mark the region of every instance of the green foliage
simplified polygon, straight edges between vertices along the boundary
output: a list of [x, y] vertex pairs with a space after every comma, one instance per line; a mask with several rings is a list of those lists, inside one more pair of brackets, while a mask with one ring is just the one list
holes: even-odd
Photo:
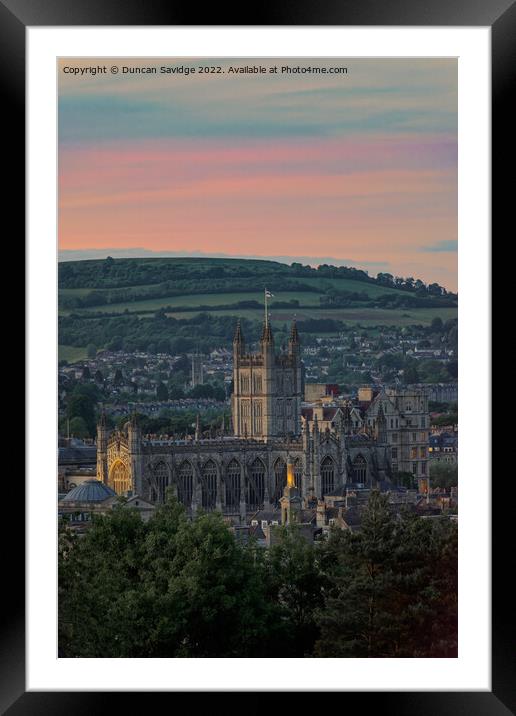
[[100, 393], [98, 387], [93, 384], [76, 384], [68, 398], [66, 412], [67, 418], [71, 421], [75, 418], [79, 418], [83, 421], [80, 423], [81, 431], [84, 425], [88, 434], [83, 437], [91, 437], [95, 434], [96, 428], [96, 422], [95, 407], [100, 397]]
[[[158, 416], [148, 416], [142, 413], [137, 413], [137, 420], [143, 434], [164, 434], [181, 436], [194, 433], [197, 416], [197, 412], [193, 410], [185, 410], [163, 409]], [[216, 431], [221, 429], [222, 418], [224, 416], [226, 427], [229, 423], [230, 414], [228, 408], [220, 406], [207, 408], [199, 415], [201, 430], [205, 431], [211, 429]], [[129, 419], [130, 415], [122, 415], [115, 420], [117, 425], [120, 429]]]
[[[271, 306], [273, 312], [298, 312], [302, 333], [333, 333], [345, 330], [345, 321], [350, 319], [349, 313], [341, 309], [352, 308], [357, 321], [362, 314], [366, 319], [395, 324], [400, 320], [400, 309], [414, 309], [414, 314], [403, 314], [414, 322], [429, 322], [432, 310], [451, 311], [457, 307], [457, 296], [410, 279], [395, 279], [388, 274], [381, 274], [375, 279], [363, 271], [350, 267], [322, 265], [317, 268], [294, 263], [290, 266], [275, 261], [226, 259], [159, 258], [155, 259], [116, 259], [109, 263], [101, 260], [59, 263], [59, 307], [63, 313], [58, 321], [62, 358], [68, 359], [79, 348], [92, 345], [115, 351], [147, 350], [156, 353], [179, 353], [199, 349], [203, 351], [230, 344], [236, 316], [250, 318], [245, 337], [255, 340], [259, 335], [263, 306], [263, 287], [272, 290], [276, 297]], [[453, 342], [453, 327], [444, 326]]]
[[297, 536], [295, 527], [278, 529], [278, 542], [268, 550], [237, 542], [219, 513], [201, 513], [190, 522], [183, 508], [169, 492], [166, 501], [148, 522], [143, 522], [135, 510], [119, 504], [109, 515], [97, 516], [84, 536], [77, 537], [63, 523], [59, 535], [59, 649], [63, 657], [192, 657], [209, 658], [242, 657], [436, 657], [456, 655], [457, 563], [456, 525], [446, 519], [426, 520], [407, 514], [393, 517], [385, 497], [373, 492], [359, 533], [333, 529], [327, 542], [312, 544]]
[[439, 427], [442, 426], [458, 425], [458, 412], [448, 412], [441, 415], [434, 417], [431, 422], [433, 426]]
[[439, 462], [433, 459], [430, 463], [430, 479], [432, 487], [438, 487], [448, 489], [451, 487], [456, 487], [458, 484], [458, 466]]
[[80, 438], [82, 439], [90, 437], [90, 432], [84, 418], [77, 416], [72, 418], [69, 422], [69, 430], [70, 436]]
[[457, 543], [456, 526], [445, 518], [435, 521], [414, 518], [407, 514], [398, 519], [391, 515], [386, 497], [373, 492], [359, 533], [333, 531], [327, 544], [323, 545], [323, 561], [330, 583], [324, 608], [317, 613], [321, 636], [316, 645], [315, 655], [327, 657], [449, 657], [457, 655]]
[[281, 610], [280, 616], [284, 632], [284, 648], [290, 651], [292, 656], [310, 656], [313, 651], [314, 644], [319, 632], [315, 619], [316, 610], [323, 607], [324, 599], [324, 587], [327, 581], [320, 569], [316, 548], [298, 535], [296, 526], [278, 528], [279, 536], [278, 542], [272, 546], [266, 555], [263, 563], [264, 573], [264, 581], [267, 585], [269, 597]]
[[409, 489], [414, 489], [417, 485], [417, 480], [411, 472], [403, 471], [397, 471], [394, 475], [394, 480], [397, 485], [406, 487]]
[[165, 401], [168, 400], [169, 396], [168, 388], [167, 387], [163, 382], [159, 382], [156, 389], [156, 394], [157, 400], [161, 401]]
[[133, 510], [118, 508], [110, 515], [97, 518], [94, 525], [83, 538], [77, 539], [65, 527], [61, 530], [59, 545], [59, 640], [63, 656], [96, 657], [213, 657], [260, 656], [267, 641], [267, 625], [275, 618], [275, 607], [269, 606], [250, 551], [238, 546], [220, 514], [202, 514], [192, 523], [187, 522], [183, 509], [172, 497], [146, 525]]

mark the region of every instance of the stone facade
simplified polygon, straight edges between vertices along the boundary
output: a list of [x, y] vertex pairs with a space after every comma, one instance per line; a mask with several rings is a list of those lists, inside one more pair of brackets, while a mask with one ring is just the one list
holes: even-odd
[[430, 418], [428, 410], [428, 397], [426, 391], [421, 388], [397, 388], [384, 390], [374, 399], [366, 412], [368, 426], [374, 429], [377, 421], [379, 412], [382, 412], [385, 423], [385, 438], [389, 451], [389, 457], [393, 471], [406, 472], [412, 473], [416, 477], [425, 477], [428, 473], [428, 452], [430, 428]]
[[286, 354], [276, 354], [270, 324], [265, 322], [259, 353], [246, 353], [241, 328], [237, 328], [234, 343], [233, 435], [220, 434], [212, 438], [202, 437], [198, 428], [193, 439], [154, 439], [143, 437], [135, 419], [128, 421], [122, 430], [108, 431], [103, 419], [99, 421], [97, 439], [97, 478], [107, 484], [119, 494], [136, 494], [153, 503], [163, 502], [168, 487], [193, 515], [197, 510], [221, 510], [233, 524], [245, 524], [246, 516], [259, 509], [278, 508], [287, 480], [287, 462], [292, 462], [296, 489], [302, 501], [322, 499], [347, 485], [357, 484], [372, 487], [391, 479], [390, 449], [384, 414], [376, 417], [374, 428], [358, 433], [340, 414], [331, 428], [320, 429], [317, 416], [310, 422], [301, 419], [301, 366], [297, 328], [293, 325]]
[[299, 337], [295, 321], [292, 326], [287, 353], [276, 354], [270, 321], [265, 321], [258, 353], [247, 353], [240, 325], [238, 325], [233, 342], [233, 379], [232, 412], [234, 433], [236, 437], [247, 437], [267, 440], [288, 435], [299, 435], [302, 393], [302, 370]]

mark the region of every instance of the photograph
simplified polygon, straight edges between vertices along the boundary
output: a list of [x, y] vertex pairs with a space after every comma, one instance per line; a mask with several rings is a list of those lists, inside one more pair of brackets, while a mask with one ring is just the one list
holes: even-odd
[[58, 658], [458, 658], [458, 632], [458, 61], [456, 57], [60, 57], [57, 61], [58, 363], [57, 426], [58, 632]]

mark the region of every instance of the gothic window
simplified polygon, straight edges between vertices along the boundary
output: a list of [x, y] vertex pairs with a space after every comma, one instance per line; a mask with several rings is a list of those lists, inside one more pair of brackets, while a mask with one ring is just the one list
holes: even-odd
[[109, 482], [109, 486], [118, 494], [124, 494], [132, 488], [129, 472], [125, 464], [118, 460], [113, 466], [110, 473]]
[[358, 455], [353, 462], [353, 467], [355, 482], [360, 483], [366, 483], [367, 468], [367, 464], [365, 459], [362, 455]]
[[217, 471], [216, 466], [213, 460], [209, 460], [203, 467], [201, 475], [201, 489], [202, 507], [207, 510], [214, 509], [216, 504], [217, 488]]
[[328, 456], [322, 461], [321, 466], [322, 494], [324, 495], [330, 493], [334, 490], [335, 486], [335, 474], [334, 463], [331, 457]]
[[274, 465], [274, 492], [272, 498], [272, 503], [278, 507], [280, 498], [282, 497], [283, 491], [287, 481], [287, 466], [285, 462], [282, 458], [278, 458]]
[[249, 471], [248, 500], [248, 505], [250, 509], [259, 509], [262, 507], [264, 498], [265, 476], [265, 467], [262, 461], [257, 457], [252, 464]]
[[254, 402], [253, 407], [254, 418], [253, 416], [254, 433], [257, 434], [261, 433], [262, 429], [262, 406], [261, 402]]
[[164, 502], [165, 498], [166, 489], [168, 482], [168, 470], [164, 462], [160, 462], [154, 467], [153, 474], [154, 479], [152, 484], [151, 495], [151, 500], [154, 502]]
[[294, 462], [294, 474], [295, 484], [298, 489], [301, 490], [301, 486], [302, 468], [301, 460], [297, 457]]
[[241, 469], [239, 464], [234, 458], [229, 464], [227, 468], [225, 484], [225, 502], [227, 507], [238, 508], [240, 499], [241, 479]]
[[189, 461], [184, 461], [180, 466], [178, 472], [178, 500], [184, 505], [188, 507], [191, 506], [193, 490], [193, 468]]

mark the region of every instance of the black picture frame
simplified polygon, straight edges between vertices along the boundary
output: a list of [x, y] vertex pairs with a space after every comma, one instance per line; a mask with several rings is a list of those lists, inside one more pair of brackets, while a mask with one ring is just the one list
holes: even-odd
[[[5, 214], [17, 215], [16, 244], [23, 247], [25, 204], [25, 29], [38, 26], [218, 25], [457, 26], [487, 26], [491, 28], [492, 48], [492, 188], [493, 233], [501, 244], [502, 229], [510, 226], [508, 213], [515, 202], [509, 194], [514, 183], [505, 179], [504, 167], [514, 155], [514, 114], [509, 111], [513, 72], [516, 62], [516, 4], [508, 0], [493, 0], [483, 3], [460, 0], [382, 0], [346, 0], [313, 4], [302, 0], [296, 3], [278, 2], [270, 6], [240, 4], [235, 7], [217, 4], [198, 6], [154, 0], [134, 0], [94, 2], [86, 0], [0, 0], [0, 73], [6, 131], [14, 159], [3, 168], [9, 179], [3, 193]], [[500, 716], [515, 712], [514, 644], [509, 637], [513, 610], [513, 597], [508, 585], [507, 561], [513, 552], [509, 533], [511, 501], [504, 486], [503, 471], [496, 473], [501, 478], [492, 491], [492, 558], [493, 580], [492, 603], [492, 692], [345, 692], [341, 706], [357, 708], [356, 698], [360, 698], [360, 708], [368, 707], [401, 716], [462, 714]], [[25, 692], [25, 583], [24, 572], [25, 546], [20, 523], [24, 493], [19, 459], [14, 470], [4, 473], [4, 495], [9, 510], [16, 504], [18, 510], [9, 528], [12, 537], [4, 542], [2, 631], [0, 641], [0, 711], [13, 716], [24, 714], [95, 714], [120, 707], [120, 693]], [[130, 693], [132, 709], [143, 708], [143, 699], [155, 698], [153, 693]], [[229, 708], [226, 696], [213, 694], [217, 703]], [[11, 445], [8, 452], [20, 452], [16, 445]], [[245, 16], [250, 7], [253, 17]], [[497, 414], [495, 400], [492, 414]], [[14, 430], [7, 435], [13, 439]]]

